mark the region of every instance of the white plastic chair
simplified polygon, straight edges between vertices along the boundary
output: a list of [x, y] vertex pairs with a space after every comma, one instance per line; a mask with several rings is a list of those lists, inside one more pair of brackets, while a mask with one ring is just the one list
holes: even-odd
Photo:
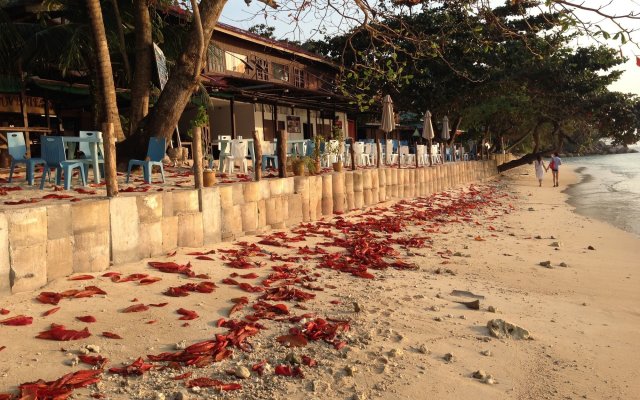
[[400, 164], [409, 165], [416, 162], [415, 161], [415, 155], [409, 153], [409, 146], [400, 146], [399, 149]]
[[356, 165], [361, 166], [365, 166], [369, 164], [369, 156], [365, 151], [365, 144], [361, 142], [356, 142], [353, 144], [354, 148], [354, 153], [355, 157]]
[[248, 173], [247, 156], [247, 141], [241, 140], [233, 140], [231, 143], [231, 150], [230, 154], [225, 157], [224, 161], [223, 172], [226, 171], [229, 173], [234, 173], [235, 163], [236, 161], [240, 161], [240, 168], [242, 173]]
[[427, 156], [425, 151], [427, 146], [423, 145], [417, 145], [417, 155], [416, 155], [418, 159], [417, 162], [418, 162], [418, 166], [422, 166], [426, 165], [427, 161]]
[[431, 148], [431, 152], [432, 162], [433, 164], [442, 163], [442, 158], [439, 147], [438, 145], [432, 145]]
[[389, 139], [386, 142], [386, 153], [385, 151], [386, 157], [386, 161], [387, 165], [393, 165], [398, 159], [398, 154], [393, 153], [393, 140]]

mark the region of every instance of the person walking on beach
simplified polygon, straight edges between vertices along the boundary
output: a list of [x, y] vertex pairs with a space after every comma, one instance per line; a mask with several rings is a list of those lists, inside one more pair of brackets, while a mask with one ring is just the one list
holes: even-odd
[[558, 187], [559, 185], [559, 166], [563, 163], [558, 155], [558, 152], [554, 152], [551, 158], [548, 168], [552, 170], [552, 175], [553, 179], [554, 187]]
[[540, 154], [537, 154], [536, 159], [534, 162], [535, 172], [537, 180], [538, 179], [540, 188], [542, 185], [542, 181], [544, 176], [544, 172], [547, 170], [547, 166], [545, 166], [545, 165]]

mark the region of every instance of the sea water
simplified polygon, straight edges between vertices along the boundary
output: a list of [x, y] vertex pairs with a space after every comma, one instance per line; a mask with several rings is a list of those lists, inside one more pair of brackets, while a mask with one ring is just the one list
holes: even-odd
[[576, 169], [580, 178], [580, 182], [568, 188], [569, 203], [574, 206], [579, 214], [602, 220], [622, 229], [640, 235], [640, 153], [622, 154], [568, 158], [563, 158], [563, 164], [560, 168], [560, 182], [562, 187], [562, 167]]

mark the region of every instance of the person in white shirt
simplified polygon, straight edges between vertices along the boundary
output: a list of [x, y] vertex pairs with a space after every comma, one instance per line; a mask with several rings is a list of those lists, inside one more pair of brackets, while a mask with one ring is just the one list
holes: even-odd
[[544, 163], [540, 154], [539, 153], [536, 157], [536, 161], [534, 161], [534, 163], [536, 178], [538, 179], [540, 188], [542, 185], [542, 181], [544, 176], [544, 172], [548, 169], [547, 168]]

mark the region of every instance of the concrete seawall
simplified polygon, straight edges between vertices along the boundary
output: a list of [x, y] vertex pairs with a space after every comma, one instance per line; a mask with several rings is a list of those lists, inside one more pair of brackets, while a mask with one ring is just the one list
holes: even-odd
[[75, 273], [103, 271], [120, 264], [163, 255], [178, 247], [200, 247], [223, 241], [230, 241], [243, 236], [292, 226], [340, 213], [359, 209], [390, 200], [423, 196], [464, 184], [486, 180], [497, 174], [497, 165], [511, 159], [511, 155], [499, 155], [494, 160], [461, 162], [416, 169], [383, 168], [341, 172], [317, 176], [307, 176], [220, 185], [212, 188], [137, 194], [123, 194], [116, 198], [21, 208], [0, 213], [0, 296], [39, 289], [49, 281]]

